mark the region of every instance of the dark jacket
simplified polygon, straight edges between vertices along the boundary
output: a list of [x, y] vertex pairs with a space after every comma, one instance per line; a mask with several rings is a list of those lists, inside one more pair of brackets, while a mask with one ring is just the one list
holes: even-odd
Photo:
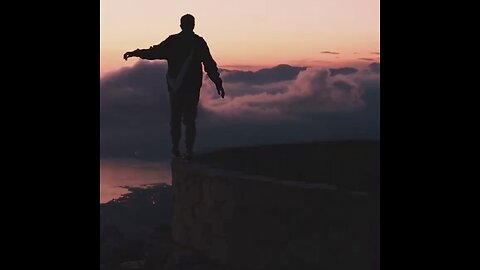
[[152, 46], [148, 49], [139, 50], [135, 51], [135, 55], [143, 59], [153, 60], [156, 59], [166, 59], [168, 63], [168, 73], [172, 78], [176, 78], [180, 71], [192, 48], [194, 48], [194, 53], [192, 57], [179, 92], [192, 92], [199, 91], [202, 84], [202, 77], [203, 75], [201, 63], [203, 63], [205, 72], [217, 87], [222, 85], [222, 81], [219, 75], [217, 65], [210, 53], [208, 46], [205, 40], [201, 37], [192, 32], [185, 32], [181, 32], [170, 36], [159, 44]]

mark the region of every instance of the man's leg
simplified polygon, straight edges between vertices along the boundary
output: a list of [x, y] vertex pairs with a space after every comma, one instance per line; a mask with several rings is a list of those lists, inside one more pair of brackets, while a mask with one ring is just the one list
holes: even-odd
[[176, 94], [170, 94], [170, 107], [171, 111], [170, 116], [170, 131], [172, 142], [172, 147], [171, 151], [172, 155], [178, 157], [180, 156], [179, 145], [180, 140], [181, 136], [181, 129], [182, 107], [182, 103], [180, 97]]
[[193, 149], [195, 141], [196, 133], [196, 124], [195, 124], [197, 113], [197, 108], [199, 100], [199, 91], [196, 91], [196, 93], [185, 95], [184, 105], [185, 105], [184, 109], [184, 113], [183, 122], [186, 128], [186, 137], [185, 141], [186, 145], [186, 153], [191, 156], [193, 153]]

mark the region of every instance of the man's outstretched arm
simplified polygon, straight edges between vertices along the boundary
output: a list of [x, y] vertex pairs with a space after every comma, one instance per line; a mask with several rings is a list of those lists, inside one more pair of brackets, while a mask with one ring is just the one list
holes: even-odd
[[168, 54], [168, 44], [167, 39], [160, 43], [160, 44], [152, 46], [148, 49], [137, 49], [133, 51], [127, 52], [126, 52], [123, 57], [126, 61], [129, 57], [138, 57], [142, 59], [152, 60], [159, 59], [166, 59]]
[[218, 93], [223, 99], [225, 95], [225, 93], [223, 87], [221, 78], [220, 78], [217, 65], [212, 56], [208, 47], [207, 43], [202, 39], [202, 47], [203, 51], [202, 56], [202, 61], [204, 66], [204, 70], [215, 85]]

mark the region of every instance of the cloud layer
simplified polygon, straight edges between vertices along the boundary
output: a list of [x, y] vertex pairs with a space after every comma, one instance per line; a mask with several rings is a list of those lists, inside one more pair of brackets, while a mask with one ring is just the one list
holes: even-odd
[[295, 67], [287, 65], [279, 65], [272, 68], [264, 69], [259, 70], [254, 72], [250, 71], [227, 70], [223, 70], [222, 78], [224, 82], [228, 83], [232, 83], [247, 82], [252, 85], [259, 84], [266, 84], [275, 82], [292, 80], [296, 78], [300, 71], [305, 70], [307, 67]]
[[[227, 96], [223, 99], [219, 98], [212, 83], [205, 75], [200, 99], [197, 130], [198, 137], [196, 147], [198, 151], [220, 147], [331, 139], [377, 139], [379, 135], [379, 63], [373, 63], [368, 66], [359, 68], [348, 67], [336, 69], [328, 69], [297, 67], [282, 65], [253, 72], [233, 70], [220, 70]], [[165, 81], [166, 63], [139, 61], [134, 67], [122, 69], [102, 79], [100, 86], [101, 126], [101, 156], [105, 158], [110, 157], [123, 157], [166, 158], [169, 153], [170, 139], [168, 130], [169, 114], [168, 94]]]
[[348, 75], [353, 74], [358, 72], [358, 69], [351, 67], [345, 67], [341, 68], [331, 68], [330, 71], [331, 76], [335, 76], [340, 74], [344, 75]]

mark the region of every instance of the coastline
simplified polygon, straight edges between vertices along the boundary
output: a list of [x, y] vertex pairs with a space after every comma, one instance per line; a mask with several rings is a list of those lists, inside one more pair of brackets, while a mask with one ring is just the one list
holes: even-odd
[[128, 186], [121, 186], [127, 189], [128, 193], [122, 195], [118, 198], [105, 203], [100, 203], [100, 260], [101, 268], [106, 266], [106, 269], [123, 264], [132, 265], [131, 269], [135, 269], [134, 265], [144, 264], [151, 248], [156, 243], [169, 243], [172, 202], [172, 186], [164, 183], [148, 184], [134, 187]]

